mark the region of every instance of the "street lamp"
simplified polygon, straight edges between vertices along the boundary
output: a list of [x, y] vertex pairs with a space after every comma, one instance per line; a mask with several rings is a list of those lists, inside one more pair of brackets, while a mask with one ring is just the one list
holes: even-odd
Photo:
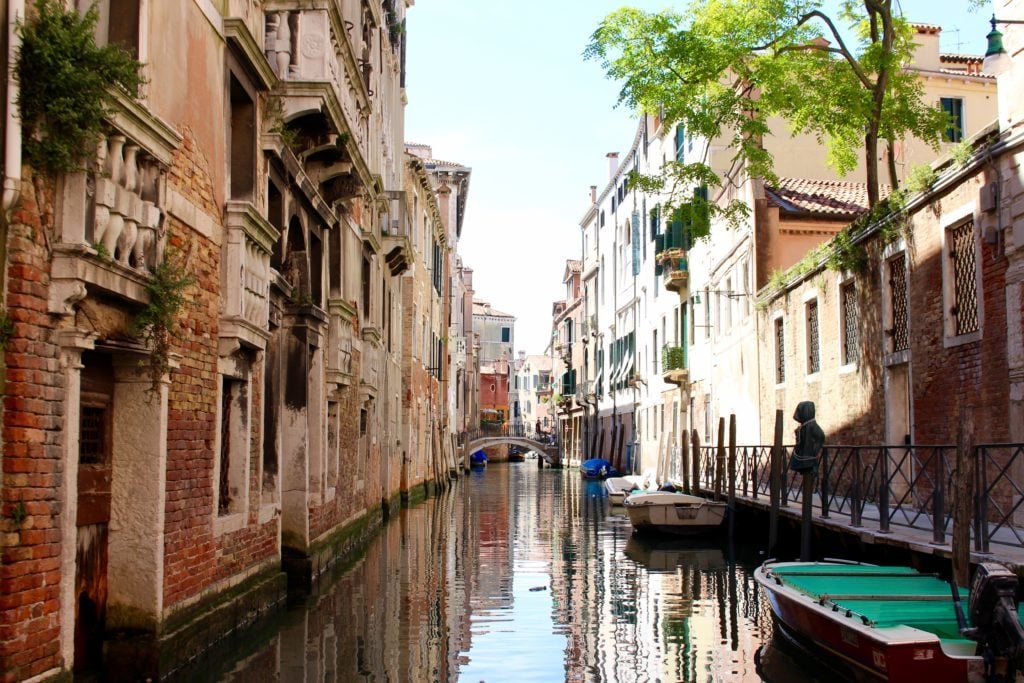
[[983, 63], [982, 72], [989, 75], [997, 76], [1008, 70], [1012, 64], [1012, 60], [1005, 50], [1002, 40], [1003, 34], [997, 29], [996, 24], [1024, 24], [1024, 20], [1011, 20], [997, 19], [994, 14], [991, 19], [991, 29], [987, 36], [988, 44]]

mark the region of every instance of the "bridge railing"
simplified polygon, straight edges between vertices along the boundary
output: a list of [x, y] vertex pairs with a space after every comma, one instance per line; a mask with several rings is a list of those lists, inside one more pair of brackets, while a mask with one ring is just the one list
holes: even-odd
[[[933, 544], [945, 544], [952, 529], [953, 501], [956, 494], [955, 474], [957, 455], [956, 447], [949, 445], [901, 445], [863, 446], [831, 445], [824, 448], [820, 457], [814, 501], [820, 517], [846, 516], [854, 527], [875, 526], [885, 534], [893, 525], [931, 531]], [[979, 444], [969, 456], [975, 473], [973, 484], [969, 490], [973, 549], [978, 552], [988, 552], [991, 543], [1024, 547], [1024, 444]], [[735, 488], [738, 495], [756, 499], [771, 495], [771, 446], [736, 446]], [[719, 449], [713, 445], [699, 448], [695, 481], [705, 491], [728, 491], [728, 468], [719, 461]], [[786, 508], [789, 502], [802, 503], [802, 475], [788, 468], [793, 446], [785, 445], [781, 453], [783, 473], [779, 504]]]
[[479, 429], [466, 432], [462, 439], [462, 444], [468, 444], [481, 438], [496, 437], [515, 437], [533, 440], [550, 448], [556, 448], [558, 444], [556, 434], [551, 432], [537, 431], [533, 425], [521, 422], [493, 424], [482, 425]]

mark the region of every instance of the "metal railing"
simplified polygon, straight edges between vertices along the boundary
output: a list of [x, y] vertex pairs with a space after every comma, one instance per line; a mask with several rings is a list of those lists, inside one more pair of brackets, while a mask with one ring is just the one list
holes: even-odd
[[[935, 544], [945, 544], [953, 523], [953, 502], [957, 494], [955, 482], [957, 451], [955, 445], [855, 446], [836, 445], [823, 448], [814, 498], [817, 516], [827, 519], [834, 515], [846, 517], [852, 527], [876, 527], [880, 533], [888, 533], [896, 526], [929, 531]], [[1024, 547], [1024, 444], [978, 444], [970, 455], [975, 473], [970, 505], [972, 542], [975, 552], [989, 552], [991, 543]], [[736, 446], [735, 490], [737, 495], [755, 500], [771, 496], [771, 466], [772, 446]], [[701, 446], [695, 480], [700, 489], [725, 491], [729, 488], [724, 476], [716, 488], [716, 476], [721, 477], [724, 469], [718, 462], [718, 446]], [[781, 448], [781, 469], [780, 506], [787, 507], [789, 502], [802, 502], [802, 475], [788, 469], [793, 446], [786, 445]]]
[[478, 439], [492, 437], [515, 437], [529, 439], [552, 448], [556, 448], [558, 443], [557, 434], [553, 432], [537, 431], [534, 425], [520, 422], [497, 424], [482, 424], [480, 429], [465, 432], [464, 443], [468, 444]]

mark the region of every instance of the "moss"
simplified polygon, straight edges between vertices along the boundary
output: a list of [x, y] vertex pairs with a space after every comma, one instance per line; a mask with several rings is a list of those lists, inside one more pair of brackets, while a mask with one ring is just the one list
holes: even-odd
[[284, 576], [277, 564], [272, 564], [249, 578], [231, 587], [201, 598], [187, 607], [174, 612], [166, 619], [161, 633], [177, 635], [179, 631], [193, 628], [203, 617], [234, 602], [246, 594], [257, 591], [267, 583], [284, 582]]

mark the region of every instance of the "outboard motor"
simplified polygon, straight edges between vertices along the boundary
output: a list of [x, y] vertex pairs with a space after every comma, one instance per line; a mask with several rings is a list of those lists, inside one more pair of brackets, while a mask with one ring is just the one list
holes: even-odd
[[969, 614], [972, 627], [964, 630], [963, 635], [978, 642], [978, 653], [984, 658], [986, 667], [985, 680], [991, 683], [1010, 682], [1016, 680], [1016, 672], [1024, 669], [1024, 628], [1021, 624], [1017, 612], [1018, 602], [1017, 597], [1018, 577], [1008, 569], [998, 564], [982, 563], [977, 568], [973, 580], [969, 604]]

